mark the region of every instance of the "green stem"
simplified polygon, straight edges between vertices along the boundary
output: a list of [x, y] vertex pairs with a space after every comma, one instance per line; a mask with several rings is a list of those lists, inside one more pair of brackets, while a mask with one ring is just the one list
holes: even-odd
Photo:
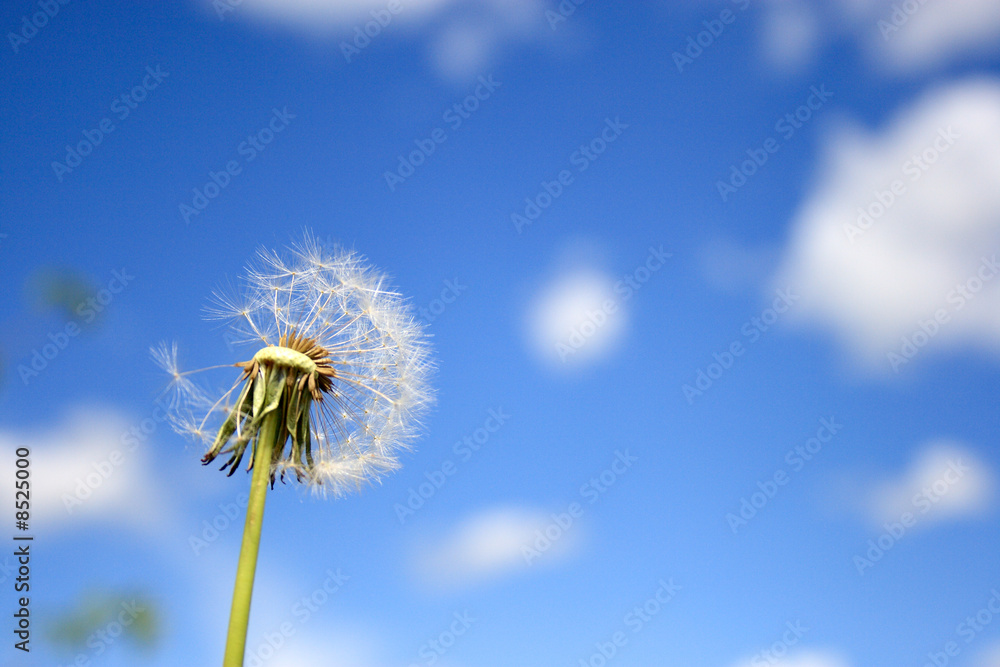
[[281, 420], [278, 409], [265, 416], [258, 435], [256, 451], [254, 453], [253, 472], [242, 544], [238, 564], [226, 645], [223, 667], [243, 667], [251, 600], [260, 540], [267, 488], [270, 482], [271, 457], [278, 436]]

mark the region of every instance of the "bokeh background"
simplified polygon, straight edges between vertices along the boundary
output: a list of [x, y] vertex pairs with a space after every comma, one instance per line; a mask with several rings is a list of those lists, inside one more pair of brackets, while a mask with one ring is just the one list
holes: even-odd
[[200, 665], [220, 662], [249, 480], [200, 466], [201, 450], [170, 431], [159, 400], [167, 380], [148, 358], [151, 344], [177, 340], [185, 368], [231, 363], [251, 355], [202, 313], [214, 289], [236, 280], [259, 246], [281, 249], [309, 228], [324, 242], [352, 247], [390, 273], [434, 338], [439, 402], [399, 473], [347, 500], [317, 500], [292, 483], [269, 496], [250, 631], [248, 666], [674, 665], [819, 667], [1000, 666], [999, 400], [1000, 396], [1000, 3], [995, 0], [762, 0], [618, 3], [584, 0], [226, 0], [153, 3], [18, 1], [3, 5], [0, 347], [0, 446], [5, 534], [13, 535], [13, 450], [32, 448], [32, 653], [12, 649], [13, 548], [3, 547], [4, 665]]

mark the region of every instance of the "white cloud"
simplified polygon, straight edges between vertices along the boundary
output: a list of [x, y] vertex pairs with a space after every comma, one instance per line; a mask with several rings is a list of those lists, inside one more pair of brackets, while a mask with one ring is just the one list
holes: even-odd
[[578, 542], [579, 528], [574, 524], [560, 534], [542, 554], [529, 565], [524, 549], [535, 549], [539, 531], [543, 532], [555, 521], [551, 516], [541, 511], [514, 507], [501, 507], [480, 512], [459, 523], [451, 533], [435, 540], [433, 544], [420, 550], [417, 565], [420, 576], [426, 583], [439, 588], [453, 588], [477, 583], [534, 567], [569, 554]]
[[[922, 323], [944, 309], [948, 321], [937, 328], [928, 341], [916, 335], [925, 346], [971, 344], [1000, 350], [1000, 279], [978, 283], [977, 272], [1000, 248], [1000, 129], [1000, 81], [980, 78], [933, 90], [897, 115], [883, 130], [872, 132], [844, 126], [827, 138], [819, 179], [796, 215], [776, 283], [794, 286], [804, 297], [797, 313], [802, 319], [830, 327], [863, 359], [887, 369], [900, 366], [885, 355], [903, 350], [903, 337], [911, 339]], [[972, 298], [962, 298], [957, 286], [982, 287]]]
[[[427, 58], [439, 75], [447, 79], [464, 80], [478, 74], [485, 74], [505, 45], [549, 36], [550, 31], [544, 17], [546, 0], [399, 0], [397, 12], [388, 11], [389, 0], [242, 0], [233, 10], [223, 12], [224, 19], [244, 13], [261, 20], [286, 25], [313, 37], [328, 38], [356, 47], [355, 36], [364, 48], [380, 40], [411, 36], [414, 30], [427, 41]], [[212, 0], [206, 4], [214, 15], [217, 3], [228, 0]]]
[[970, 450], [961, 444], [949, 441], [934, 441], [926, 444], [916, 452], [908, 467], [896, 476], [877, 483], [868, 496], [867, 511], [874, 525], [879, 526], [886, 522], [897, 522], [904, 513], [911, 513], [920, 525], [979, 516], [992, 508], [996, 481], [994, 472]]
[[[23, 446], [31, 450], [31, 520], [35, 526], [47, 528], [70, 522], [91, 521], [124, 522], [148, 529], [163, 519], [161, 496], [142, 447], [132, 450], [120, 441], [131, 425], [124, 416], [110, 409], [77, 409], [61, 423], [24, 431], [0, 431], [0, 456], [4, 461], [4, 470], [14, 470], [15, 451]], [[5, 495], [13, 495], [13, 491], [5, 491]]]
[[[869, 2], [869, 10], [861, 20], [871, 23], [869, 48], [879, 63], [902, 72], [917, 71], [941, 64], [965, 55], [997, 50], [997, 41], [1000, 37], [1000, 0], [951, 0], [944, 2], [921, 0], [894, 0], [883, 2]], [[909, 13], [902, 9], [904, 5], [917, 8]]]
[[811, 64], [819, 45], [820, 25], [820, 18], [815, 7], [805, 0], [773, 0], [767, 4], [760, 36], [765, 60], [774, 68], [785, 73], [798, 73]]
[[766, 664], [770, 667], [850, 667], [848, 662], [835, 654], [826, 652], [801, 652], [788, 657], [775, 660], [772, 656], [765, 658], [758, 657], [745, 660], [734, 665], [734, 667], [756, 667], [762, 664]]
[[[358, 23], [373, 19], [372, 11], [379, 15], [387, 10], [388, 0], [243, 0], [240, 2], [230, 1], [236, 12], [246, 11], [267, 19], [271, 19], [290, 24], [300, 29], [317, 30], [340, 27], [346, 24], [352, 27]], [[399, 4], [401, 8], [398, 13], [392, 13], [392, 21], [410, 21], [420, 19], [450, 4], [454, 4], [456, 0], [400, 0]], [[223, 17], [233, 16], [235, 12], [226, 12]], [[210, 3], [214, 14], [215, 6], [214, 0]]]
[[984, 53], [995, 53], [1000, 45], [1000, 0], [829, 0], [819, 3], [796, 0], [772, 0], [763, 6], [763, 49], [765, 58], [780, 69], [787, 70], [791, 63], [783, 58], [808, 58], [813, 50], [824, 41], [831, 42], [842, 37], [853, 38], [875, 66], [888, 73], [913, 74], [944, 65], [962, 57]]
[[528, 324], [530, 337], [539, 357], [555, 366], [569, 367], [595, 362], [611, 354], [624, 332], [627, 319], [624, 306], [614, 293], [615, 279], [596, 269], [578, 268], [563, 272], [541, 290], [530, 307]]

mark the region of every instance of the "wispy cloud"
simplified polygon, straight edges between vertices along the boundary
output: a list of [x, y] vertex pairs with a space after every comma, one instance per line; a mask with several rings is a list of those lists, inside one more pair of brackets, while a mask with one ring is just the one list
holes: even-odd
[[773, 0], [766, 4], [760, 36], [764, 59], [774, 69], [782, 73], [797, 74], [811, 65], [821, 44], [819, 37], [821, 30], [822, 18], [812, 2], [804, 0]]
[[764, 15], [764, 29], [761, 33], [764, 58], [779, 71], [798, 70], [809, 62], [824, 42], [831, 43], [845, 39], [853, 40], [874, 66], [889, 75], [916, 75], [971, 55], [996, 52], [1000, 43], [1000, 0], [953, 0], [949, 2], [901, 2], [897, 0], [827, 0], [823, 3], [803, 0], [770, 0], [761, 5]]
[[732, 667], [758, 667], [763, 664], [769, 667], [850, 667], [850, 664], [836, 654], [827, 652], [803, 652], [783, 658], [761, 659], [749, 659], [737, 663]]
[[917, 451], [905, 469], [876, 483], [868, 495], [867, 510], [872, 522], [879, 525], [885, 522], [898, 521], [905, 511], [917, 516], [920, 524], [976, 517], [992, 509], [996, 484], [995, 472], [969, 448], [952, 441], [935, 441], [926, 444]]
[[706, 281], [715, 289], [733, 293], [745, 290], [757, 290], [766, 285], [767, 279], [774, 270], [779, 255], [778, 248], [769, 246], [745, 246], [730, 238], [720, 237], [710, 241], [700, 249], [698, 256], [699, 268]]
[[518, 43], [552, 37], [545, 19], [546, 3], [542, 0], [244, 0], [211, 0], [206, 4], [210, 12], [225, 20], [237, 20], [243, 16], [288, 27], [311, 37], [347, 44], [347, 48], [365, 49], [372, 40], [415, 38], [425, 43], [428, 62], [442, 78], [462, 80], [485, 72], [507, 47]]
[[1000, 642], [995, 642], [980, 654], [976, 663], [975, 662], [976, 667], [1000, 667]]
[[[551, 518], [541, 510], [516, 507], [499, 507], [482, 511], [469, 517], [455, 526], [445, 535], [436, 537], [434, 542], [420, 549], [417, 554], [416, 568], [421, 581], [436, 588], [449, 589], [476, 584], [520, 571], [528, 571], [529, 564], [524, 555], [524, 550], [534, 544], [538, 537], [552, 522]], [[546, 563], [572, 553], [577, 543], [577, 531], [554, 542], [546, 554]]]

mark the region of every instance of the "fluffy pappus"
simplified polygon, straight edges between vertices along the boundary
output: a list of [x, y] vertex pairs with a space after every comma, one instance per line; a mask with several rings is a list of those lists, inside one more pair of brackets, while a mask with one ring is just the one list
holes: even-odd
[[218, 397], [198, 386], [178, 369], [176, 345], [161, 344], [153, 350], [154, 360], [172, 376], [176, 409], [170, 417], [176, 430], [205, 442], [209, 448], [203, 460], [207, 464], [222, 456], [231, 475], [250, 449], [248, 469], [252, 468], [261, 427], [269, 415], [279, 423], [271, 464], [271, 482], [289, 473], [318, 492], [344, 495], [398, 467], [398, 452], [409, 447], [419, 431], [420, 421], [434, 398], [428, 381], [433, 369], [427, 336], [401, 295], [393, 291], [386, 276], [367, 265], [363, 257], [351, 251], [324, 248], [308, 231], [285, 255], [261, 248], [236, 289], [217, 292], [208, 311], [209, 317], [226, 321], [234, 340], [258, 346], [253, 358], [212, 368], [241, 368], [235, 383]]

